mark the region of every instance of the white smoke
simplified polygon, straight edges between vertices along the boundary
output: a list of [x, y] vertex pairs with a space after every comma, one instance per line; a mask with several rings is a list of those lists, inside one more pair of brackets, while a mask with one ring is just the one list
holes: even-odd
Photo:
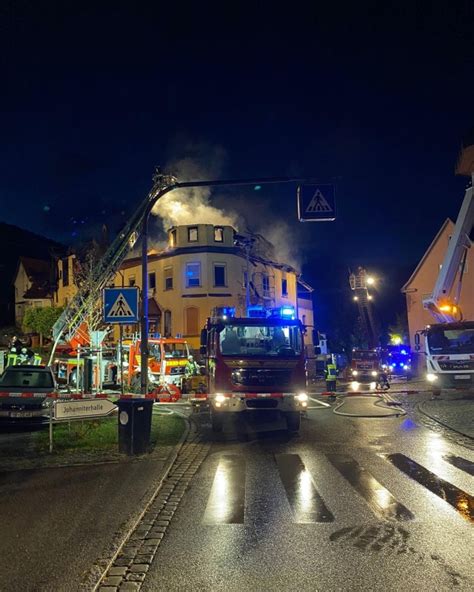
[[296, 269], [297, 271], [301, 271], [302, 267], [302, 263], [298, 240], [294, 229], [287, 223], [280, 221], [276, 221], [259, 228], [259, 233], [273, 245], [274, 249], [274, 257], [276, 262], [289, 265]]
[[[172, 191], [161, 198], [154, 207], [152, 213], [162, 219], [163, 228], [166, 232], [171, 226], [178, 225], [200, 224], [229, 225], [237, 229], [239, 224], [239, 216], [231, 211], [224, 211], [210, 204], [212, 191], [211, 187], [196, 187], [179, 189]], [[192, 155], [179, 160], [173, 161], [166, 166], [165, 170], [175, 175], [179, 181], [219, 180], [225, 153], [220, 147], [211, 149], [202, 145], [188, 145], [185, 150]]]

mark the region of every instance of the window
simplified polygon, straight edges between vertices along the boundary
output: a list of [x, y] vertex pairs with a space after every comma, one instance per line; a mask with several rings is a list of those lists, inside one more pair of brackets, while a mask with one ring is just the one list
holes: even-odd
[[173, 288], [173, 268], [171, 267], [166, 267], [164, 270], [164, 289], [167, 290], [172, 290]]
[[215, 264], [214, 267], [214, 286], [217, 287], [225, 287], [226, 285], [226, 268], [225, 264]]
[[197, 307], [189, 307], [185, 309], [185, 329], [186, 335], [199, 335], [199, 312]]
[[155, 272], [151, 272], [153, 273], [149, 273], [148, 280], [148, 284], [149, 289], [156, 289], [156, 276]]
[[170, 337], [172, 333], [172, 315], [170, 310], [165, 310], [164, 313], [164, 336], [166, 337]]
[[173, 229], [170, 233], [170, 246], [172, 247], [176, 247], [177, 243], [177, 233], [176, 229]]
[[68, 258], [64, 258], [62, 261], [62, 274], [63, 286], [68, 286], [69, 284], [69, 271]]
[[266, 297], [269, 293], [270, 289], [270, 283], [269, 276], [267, 275], [263, 275], [262, 278], [262, 288], [265, 296], [266, 294]]
[[288, 279], [284, 278], [282, 280], [282, 296], [287, 297], [288, 295], [288, 285], [287, 280]]
[[188, 242], [197, 242], [198, 240], [198, 228], [196, 227], [189, 227], [188, 230]]
[[224, 238], [224, 231], [223, 227], [216, 227], [218, 226], [214, 227], [214, 241], [217, 242], [223, 242]]
[[198, 287], [201, 285], [200, 278], [200, 265], [199, 261], [194, 263], [186, 263], [186, 287], [190, 288], [191, 287]]
[[132, 287], [136, 285], [136, 280], [135, 275], [133, 275], [129, 277], [129, 286]]

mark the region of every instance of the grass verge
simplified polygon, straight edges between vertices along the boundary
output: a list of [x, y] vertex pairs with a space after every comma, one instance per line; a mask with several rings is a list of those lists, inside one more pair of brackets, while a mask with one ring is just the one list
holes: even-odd
[[[118, 452], [118, 425], [117, 415], [99, 420], [65, 422], [54, 425], [53, 432], [53, 453], [69, 453]], [[177, 444], [184, 430], [185, 423], [183, 418], [174, 414], [164, 415], [153, 413], [150, 440], [152, 450], [157, 446], [171, 446]], [[49, 434], [48, 429], [35, 434], [35, 446], [37, 453], [42, 454], [47, 453], [49, 449]]]

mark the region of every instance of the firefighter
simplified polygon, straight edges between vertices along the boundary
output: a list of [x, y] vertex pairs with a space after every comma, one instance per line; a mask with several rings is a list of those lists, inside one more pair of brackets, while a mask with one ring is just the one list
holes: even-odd
[[188, 359], [188, 361], [185, 368], [185, 376], [187, 379], [193, 376], [196, 376], [200, 374], [200, 369], [198, 365], [195, 361], [193, 356], [189, 354]]
[[325, 370], [325, 374], [326, 386], [328, 392], [335, 392], [336, 390], [337, 369], [335, 364], [331, 361], [327, 363]]

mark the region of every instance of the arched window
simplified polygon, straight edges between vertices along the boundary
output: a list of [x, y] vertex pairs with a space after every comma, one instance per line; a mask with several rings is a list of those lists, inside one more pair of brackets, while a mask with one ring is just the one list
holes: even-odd
[[185, 309], [185, 335], [199, 335], [199, 311], [197, 307], [189, 307]]

